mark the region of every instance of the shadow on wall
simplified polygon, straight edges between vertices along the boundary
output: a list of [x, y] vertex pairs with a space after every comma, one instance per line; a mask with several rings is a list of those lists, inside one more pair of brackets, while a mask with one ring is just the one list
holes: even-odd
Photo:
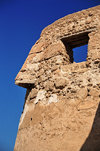
[[83, 145], [80, 150], [81, 151], [100, 151], [100, 104], [99, 102], [98, 108], [96, 112], [96, 113], [93, 124], [91, 131], [88, 137]]

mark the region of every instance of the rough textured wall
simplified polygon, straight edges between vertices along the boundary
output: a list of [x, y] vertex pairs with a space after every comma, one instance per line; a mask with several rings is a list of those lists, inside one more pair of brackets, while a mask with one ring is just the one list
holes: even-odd
[[[15, 151], [100, 151], [100, 108], [99, 104], [100, 98], [100, 5], [89, 9], [66, 16], [58, 20], [44, 29], [41, 34], [40, 38], [35, 44], [32, 48], [22, 68], [19, 72], [15, 80], [15, 83], [20, 86], [27, 88], [24, 107], [22, 115], [20, 121], [15, 146]], [[73, 60], [73, 53], [72, 49], [79, 46], [83, 45], [88, 43], [88, 49], [87, 60], [86, 62], [76, 63]]]

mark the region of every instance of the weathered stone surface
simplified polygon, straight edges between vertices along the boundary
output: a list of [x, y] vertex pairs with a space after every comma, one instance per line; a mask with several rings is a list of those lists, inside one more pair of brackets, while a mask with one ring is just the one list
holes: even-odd
[[35, 88], [34, 87], [31, 91], [30, 95], [30, 99], [32, 99], [36, 97], [38, 92], [39, 91]]
[[94, 97], [96, 97], [100, 96], [100, 90], [95, 88], [93, 88], [91, 89], [89, 94]]
[[81, 99], [85, 99], [87, 96], [88, 92], [87, 88], [81, 88], [78, 92], [77, 96]]
[[55, 78], [54, 84], [55, 82], [55, 87], [58, 89], [62, 89], [66, 86], [68, 82], [67, 83], [66, 79], [62, 78], [57, 78], [56, 80]]
[[[52, 24], [46, 27], [42, 32], [39, 40], [35, 44], [32, 48], [24, 64], [18, 74], [15, 80], [15, 83], [20, 86], [27, 88], [27, 92], [26, 94], [24, 108], [20, 121], [14, 150], [17, 151], [100, 151], [100, 85], [100, 5], [89, 9], [66, 16], [56, 21]], [[73, 62], [73, 48], [83, 45], [88, 43], [88, 53], [86, 62], [77, 63]]]

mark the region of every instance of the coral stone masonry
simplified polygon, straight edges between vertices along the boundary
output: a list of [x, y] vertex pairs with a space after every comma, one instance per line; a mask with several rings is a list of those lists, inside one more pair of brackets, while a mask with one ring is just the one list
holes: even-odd
[[[27, 88], [24, 107], [23, 112], [21, 116], [19, 125], [18, 132], [15, 144], [14, 151], [100, 151], [100, 104], [99, 106], [100, 98], [100, 5], [95, 7], [72, 14], [64, 17], [56, 21], [50, 25], [45, 28], [42, 32], [38, 41], [34, 45], [30, 51], [28, 56], [24, 64], [18, 74], [15, 80], [16, 84], [25, 88]], [[73, 59], [73, 48], [85, 45], [88, 44], [87, 58], [85, 62], [75, 63]]]

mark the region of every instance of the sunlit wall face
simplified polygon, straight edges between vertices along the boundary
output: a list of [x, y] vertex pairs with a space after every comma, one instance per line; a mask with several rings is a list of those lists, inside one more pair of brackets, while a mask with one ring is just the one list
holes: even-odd
[[[50, 24], [56, 20], [64, 16], [81, 10], [84, 9], [95, 6], [100, 4], [99, 0], [92, 1], [86, 0], [82, 1], [78, 0], [72, 0], [68, 1], [64, 0], [39, 0], [35, 1], [31, 0], [30, 1], [26, 0], [0, 0], [0, 70], [0, 85], [1, 83], [0, 92], [0, 120], [1, 118], [0, 127], [0, 151], [13, 151], [15, 141], [17, 133], [18, 125], [21, 114], [23, 109], [25, 94], [26, 90], [17, 86], [14, 84], [14, 80], [17, 74], [24, 62], [32, 46], [36, 41], [38, 39], [43, 28]], [[82, 52], [86, 50], [85, 48], [81, 53], [78, 58], [74, 55], [75, 60], [74, 60], [76, 63], [79, 58], [83, 57], [82, 53], [84, 54], [84, 59], [87, 53]]]

